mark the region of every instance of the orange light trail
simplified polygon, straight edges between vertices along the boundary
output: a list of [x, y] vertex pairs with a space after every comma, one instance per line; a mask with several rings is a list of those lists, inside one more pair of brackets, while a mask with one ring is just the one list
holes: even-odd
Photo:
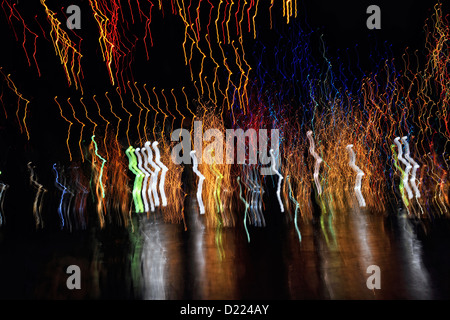
[[127, 84], [130, 90], [132, 96], [132, 100], [135, 105], [139, 108], [138, 121], [136, 128], [139, 138], [139, 142], [142, 142], [142, 139], [141, 134], [139, 129], [141, 121], [141, 116], [143, 109], [137, 103], [135, 99], [135, 96], [133, 90], [130, 85], [130, 81], [128, 81]]
[[[60, 58], [60, 62], [63, 66], [69, 86], [73, 83], [76, 89], [83, 91], [79, 77], [79, 73], [81, 72], [81, 60], [82, 56], [73, 41], [71, 40], [66, 31], [61, 28], [61, 22], [55, 17], [56, 13], [49, 9], [44, 0], [40, 0], [45, 9], [47, 16], [47, 18], [51, 26], [50, 36], [55, 50], [55, 54]], [[74, 67], [76, 63], [78, 66], [78, 70], [75, 74]]]
[[130, 112], [125, 108], [122, 96], [120, 93], [120, 90], [118, 86], [116, 89], [116, 91], [119, 96], [121, 102], [121, 106], [124, 111], [128, 114], [128, 118], [126, 134], [127, 139], [128, 143], [128, 147], [129, 146], [131, 145], [129, 136], [130, 120], [131, 122], [132, 113]]
[[[23, 131], [21, 123], [23, 123], [27, 137], [28, 140], [30, 140], [30, 136], [29, 131], [27, 127], [26, 121], [28, 110], [28, 105], [30, 102], [29, 100], [23, 97], [23, 96], [18, 90], [16, 86], [12, 80], [10, 74], [6, 75], [3, 73], [3, 69], [4, 68], [0, 67], [0, 71], [7, 82], [8, 87], [15, 93], [18, 98], [17, 110], [16, 111], [16, 116], [19, 126], [19, 128], [21, 132]], [[24, 115], [21, 120], [19, 117], [20, 107], [20, 101], [24, 101], [25, 102], [24, 111]], [[5, 113], [6, 115], [6, 110]]]
[[72, 161], [72, 156], [69, 144], [70, 133], [71, 127], [74, 124], [63, 115], [62, 108], [58, 101], [57, 100], [57, 96], [55, 96], [54, 99], [59, 108], [61, 117], [67, 122], [69, 123], [68, 133], [67, 135], [66, 144], [68, 149], [69, 155], [69, 160]]
[[92, 98], [96, 105], [97, 106], [98, 114], [106, 123], [104, 134], [103, 144], [104, 144], [106, 156], [106, 159], [108, 159], [108, 147], [107, 149], [106, 139], [108, 135], [108, 127], [110, 123], [101, 113], [101, 109], [99, 104], [96, 99], [96, 95], [93, 95], [93, 98]]
[[83, 131], [85, 124], [79, 120], [76, 116], [74, 107], [73, 106], [70, 101], [70, 96], [67, 100], [67, 101], [71, 108], [73, 116], [76, 121], [81, 124], [80, 135], [79, 141], [78, 143], [80, 151], [81, 156], [82, 158], [82, 162], [84, 162], [84, 154], [82, 148], [82, 141]]
[[147, 124], [148, 114], [150, 110], [145, 106], [142, 102], [141, 94], [137, 86], [137, 84], [138, 83], [134, 82], [134, 86], [138, 94], [139, 100], [138, 100], [141, 106], [146, 110], [144, 122], [144, 130], [145, 140], [148, 141], [147, 130]]
[[[111, 112], [118, 121], [117, 123], [115, 139], [118, 144], [118, 138], [120, 126], [120, 124], [122, 120], [113, 110], [113, 106], [111, 101], [108, 95], [108, 92], [105, 92], [105, 96], [108, 101], [108, 102], [110, 106], [110, 110]], [[123, 101], [122, 102], [123, 104]]]

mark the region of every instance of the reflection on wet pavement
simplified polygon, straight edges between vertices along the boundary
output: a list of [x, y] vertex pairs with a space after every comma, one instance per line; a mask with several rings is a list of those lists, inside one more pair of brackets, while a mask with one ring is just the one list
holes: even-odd
[[[309, 221], [299, 221], [302, 239], [300, 243], [293, 224], [275, 213], [267, 213], [273, 221], [264, 228], [250, 228], [250, 243], [243, 228], [210, 229], [205, 227], [201, 216], [194, 211], [187, 218], [187, 230], [181, 225], [165, 223], [158, 215], [136, 217], [128, 230], [111, 230], [67, 233], [38, 233], [22, 238], [2, 234], [0, 245], [0, 298], [53, 299], [134, 299], [157, 300], [188, 299], [208, 300], [225, 299], [450, 299], [450, 261], [448, 251], [450, 244], [448, 220], [420, 221], [401, 212], [389, 215], [377, 214], [362, 210], [357, 205], [344, 213], [328, 213]], [[81, 272], [81, 290], [69, 290], [66, 285], [68, 265], [79, 265]], [[370, 274], [366, 269], [372, 265], [379, 266], [381, 273], [381, 289], [368, 289], [366, 282]]]

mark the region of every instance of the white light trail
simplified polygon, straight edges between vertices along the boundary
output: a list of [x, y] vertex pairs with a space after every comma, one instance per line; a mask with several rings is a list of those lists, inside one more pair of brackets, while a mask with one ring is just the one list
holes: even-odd
[[196, 155], [195, 156], [196, 150], [191, 150], [190, 155], [193, 160], [193, 170], [195, 174], [199, 177], [199, 181], [197, 191], [197, 201], [199, 206], [200, 212], [200, 214], [205, 214], [205, 210], [202, 198], [202, 188], [203, 182], [205, 178], [198, 170], [198, 161]]
[[309, 151], [311, 155], [316, 159], [315, 164], [313, 177], [315, 182], [318, 195], [322, 195], [322, 190], [319, 179], [319, 175], [320, 165], [322, 161], [322, 158], [314, 151], [315, 147], [314, 140], [312, 136], [312, 131], [308, 131], [307, 134], [308, 140], [309, 138], [310, 146]]
[[151, 148], [151, 144], [148, 140], [145, 144], [145, 147], [147, 151], [148, 155], [148, 159], [151, 166], [151, 167], [155, 170], [151, 172], [151, 188], [154, 198], [154, 205], [159, 208], [160, 203], [158, 194], [157, 187], [158, 176], [160, 169], [155, 163], [153, 160], [153, 153]]
[[355, 186], [354, 188], [357, 199], [359, 203], [360, 207], [365, 207], [366, 205], [364, 198], [361, 191], [361, 187], [362, 177], [364, 176], [364, 172], [355, 164], [356, 160], [356, 157], [352, 144], [346, 146], [350, 156], [349, 165], [357, 174], [356, 179]]
[[[140, 148], [136, 148], [135, 151], [138, 161], [138, 167], [139, 169], [142, 173], [142, 179], [145, 179], [145, 176], [149, 175], [143, 167], [143, 163], [141, 154], [141, 150]], [[144, 212], [149, 212], [149, 205], [148, 200], [146, 195], [146, 191], [144, 187], [141, 188], [143, 189], [139, 190], [139, 192], [142, 196], [142, 197], [144, 204]]]
[[155, 152], [155, 161], [157, 165], [161, 168], [161, 175], [160, 179], [159, 188], [162, 204], [163, 207], [167, 206], [167, 198], [166, 198], [164, 186], [165, 182], [165, 176], [168, 170], [168, 169], [160, 160], [160, 152], [158, 146], [158, 142], [154, 141], [152, 145], [153, 148]]
[[410, 199], [414, 198], [413, 197], [412, 191], [409, 185], [408, 181], [409, 173], [412, 168], [411, 164], [404, 158], [403, 157], [403, 153], [402, 146], [400, 142], [400, 137], [398, 137], [394, 139], [394, 143], [397, 145], [398, 149], [398, 160], [404, 164], [405, 166], [405, 170], [403, 174], [402, 179], [404, 186], [404, 187], [407, 192], [409, 200]]
[[[155, 208], [152, 195], [151, 193], [151, 189], [148, 185], [149, 180], [151, 176], [151, 172], [152, 172], [148, 166], [149, 165], [148, 161], [148, 157], [146, 152], [146, 148], [142, 148], [141, 151], [143, 159], [144, 160], [143, 167], [146, 170], [143, 170], [144, 175], [145, 175], [142, 188], [142, 195], [144, 199], [148, 198], [150, 205], [150, 209], [153, 213], [155, 210]], [[148, 212], [148, 205], [146, 208], [146, 212]]]
[[409, 180], [413, 189], [415, 193], [415, 198], [420, 198], [421, 196], [420, 192], [416, 184], [416, 172], [420, 167], [417, 162], [414, 161], [410, 156], [410, 150], [406, 135], [402, 137], [402, 141], [405, 145], [405, 158], [411, 163], [413, 167], [410, 180]]
[[273, 172], [275, 172], [278, 176], [279, 177], [277, 189], [277, 196], [280, 207], [281, 212], [284, 212], [284, 207], [281, 198], [280, 194], [281, 190], [281, 185], [283, 178], [279, 171], [276, 170], [276, 161], [273, 148], [269, 150], [272, 159], [271, 163]]

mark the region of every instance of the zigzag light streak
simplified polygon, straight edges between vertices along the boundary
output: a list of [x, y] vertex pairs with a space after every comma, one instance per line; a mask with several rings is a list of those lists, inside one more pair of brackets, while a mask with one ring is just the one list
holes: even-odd
[[150, 168], [147, 166], [149, 165], [148, 158], [146, 151], [146, 148], [142, 148], [141, 150], [144, 161], [143, 168], [145, 169], [144, 172], [145, 177], [144, 180], [142, 191], [143, 197], [145, 196], [144, 193], [146, 193], [150, 203], [150, 209], [153, 213], [155, 211], [155, 207], [152, 196], [151, 189], [148, 184], [148, 183], [151, 178], [152, 172]]
[[[142, 187], [139, 191], [142, 197], [144, 206], [144, 212], [148, 212], [149, 210], [149, 203], [146, 194], [146, 177], [149, 175], [143, 167], [143, 163], [141, 153], [141, 149], [136, 147], [135, 151], [138, 161], [138, 167], [141, 172], [142, 172], [141, 179], [142, 179], [141, 183]], [[143, 185], [142, 183], [143, 180]]]
[[320, 195], [322, 194], [322, 190], [319, 179], [319, 175], [320, 165], [322, 161], [322, 159], [315, 151], [315, 146], [314, 141], [312, 135], [312, 131], [308, 131], [307, 134], [310, 144], [309, 153], [314, 157], [316, 161], [315, 160], [314, 174], [313, 174], [316, 187], [319, 196]]
[[281, 185], [283, 178], [279, 171], [276, 170], [276, 161], [273, 149], [270, 149], [271, 161], [271, 165], [273, 172], [275, 172], [278, 176], [279, 178], [278, 183], [277, 192], [276, 192], [278, 200], [280, 207], [281, 212], [284, 212], [284, 207], [281, 198], [280, 194], [281, 190]]
[[10, 186], [1, 182], [0, 183], [0, 226], [4, 225], [6, 220], [5, 217], [3, 205], [4, 205], [5, 192], [9, 187]]
[[291, 177], [287, 176], [287, 180], [289, 188], [289, 198], [290, 198], [293, 203], [294, 201], [295, 206], [294, 225], [297, 233], [298, 235], [299, 241], [300, 243], [302, 239], [300, 231], [298, 225], [297, 221], [298, 219], [298, 211], [300, 206], [299, 205], [298, 201], [293, 197], [292, 192], [292, 188], [289, 179]]
[[241, 200], [242, 201], [243, 201], [245, 206], [244, 219], [244, 226], [246, 233], [248, 242], [250, 243], [250, 237], [247, 226], [247, 214], [249, 206], [248, 202], [242, 197], [242, 187], [240, 181], [240, 177], [237, 177], [237, 181], [239, 185], [239, 196]]
[[408, 198], [411, 199], [413, 198], [412, 190], [411, 189], [408, 182], [409, 173], [412, 168], [411, 164], [403, 158], [403, 153], [402, 146], [400, 142], [400, 137], [398, 137], [394, 139], [394, 143], [397, 145], [398, 149], [398, 160], [403, 163], [406, 167], [402, 177], [403, 183], [408, 195]]
[[353, 144], [351, 144], [346, 146], [350, 156], [349, 165], [357, 174], [356, 179], [354, 190], [359, 203], [360, 207], [365, 207], [366, 203], [362, 194], [361, 189], [361, 185], [362, 177], [364, 176], [364, 172], [355, 164], [355, 157], [356, 159], [355, 153], [353, 149]]
[[34, 186], [37, 190], [35, 198], [33, 205], [33, 214], [35, 218], [36, 226], [36, 228], [41, 227], [42, 229], [44, 225], [43, 223], [42, 216], [41, 216], [43, 201], [42, 202], [44, 194], [48, 191], [43, 187], [43, 185], [37, 182], [36, 176], [31, 162], [30, 161], [27, 165], [28, 169], [29, 167], [30, 175], [30, 184]]
[[413, 167], [410, 180], [411, 185], [415, 193], [415, 198], [420, 198], [421, 196], [420, 192], [416, 184], [416, 172], [420, 167], [417, 162], [414, 161], [410, 156], [410, 150], [406, 135], [402, 139], [403, 144], [405, 144], [405, 159], [409, 161], [412, 165]]
[[196, 155], [195, 156], [196, 151], [194, 150], [190, 152], [190, 155], [193, 160], [193, 170], [195, 174], [199, 177], [199, 181], [197, 191], [197, 201], [199, 206], [200, 212], [200, 214], [205, 214], [205, 209], [202, 198], [202, 190], [203, 182], [205, 178], [198, 169], [198, 161]]
[[148, 140], [145, 144], [145, 147], [147, 151], [148, 155], [148, 159], [151, 166], [151, 167], [155, 170], [151, 172], [151, 188], [154, 198], [154, 205], [159, 208], [160, 203], [157, 189], [157, 185], [158, 177], [160, 169], [153, 160], [153, 153], [151, 148], [151, 144]]
[[160, 160], [160, 152], [158, 147], [158, 143], [159, 142], [155, 141], [151, 144], [155, 152], [155, 161], [157, 165], [161, 168], [161, 175], [160, 179], [159, 188], [162, 204], [163, 208], [167, 206], [167, 199], [165, 193], [164, 187], [165, 183], [165, 177], [168, 170], [168, 169]]

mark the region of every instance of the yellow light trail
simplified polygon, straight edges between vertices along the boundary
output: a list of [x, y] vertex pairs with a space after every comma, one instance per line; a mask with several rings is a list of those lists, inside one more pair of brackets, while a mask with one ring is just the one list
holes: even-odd
[[[23, 123], [27, 137], [28, 140], [30, 140], [30, 135], [27, 127], [26, 120], [27, 115], [28, 111], [28, 105], [30, 101], [23, 97], [23, 96], [18, 90], [11, 78], [11, 74], [5, 75], [2, 70], [4, 68], [0, 67], [0, 71], [6, 80], [7, 82], [8, 87], [16, 94], [19, 99], [18, 106], [16, 112], [16, 117], [18, 121], [20, 131], [22, 132], [23, 131], [21, 123]], [[20, 107], [20, 100], [25, 101], [24, 114], [22, 121], [19, 117]]]
[[82, 158], [82, 162], [84, 162], [84, 154], [82, 148], [82, 144], [81, 146], [82, 141], [83, 131], [85, 124], [79, 120], [76, 116], [74, 107], [73, 106], [70, 101], [70, 96], [67, 100], [67, 101], [70, 106], [71, 107], [73, 116], [76, 121], [81, 124], [80, 136], [78, 144], [79, 145], [80, 153]]
[[144, 122], [144, 130], [145, 140], [147, 141], [149, 140], [147, 134], [147, 124], [148, 114], [150, 110], [145, 106], [142, 102], [141, 94], [137, 86], [137, 82], [134, 82], [134, 86], [138, 94], [139, 99], [138, 100], [141, 106], [146, 110]]
[[216, 31], [216, 35], [217, 43], [221, 42], [220, 41], [219, 36], [219, 29], [217, 24], [220, 16], [220, 8], [223, 2], [223, 0], [220, 0], [220, 2], [218, 6], [217, 13], [217, 17], [215, 21]]
[[99, 39], [98, 39], [102, 53], [103, 59], [106, 63], [108, 72], [110, 79], [111, 84], [114, 85], [115, 83], [114, 77], [111, 66], [113, 58], [113, 54], [115, 47], [114, 43], [112, 43], [108, 37], [108, 32], [107, 28], [110, 20], [104, 15], [98, 6], [97, 1], [89, 0], [90, 5], [94, 13], [94, 17], [97, 23], [100, 34]]
[[92, 135], [95, 135], [95, 130], [97, 126], [97, 123], [92, 120], [89, 116], [88, 113], [87, 108], [83, 101], [83, 97], [80, 98], [80, 103], [82, 104], [85, 111], [85, 115], [88, 120], [94, 125], [93, 128]]
[[231, 3], [229, 7], [228, 18], [226, 22], [227, 38], [227, 43], [229, 44], [231, 42], [230, 39], [229, 24], [231, 17], [231, 9], [234, 3], [234, 2], [235, 1], [231, 0]]
[[157, 123], [157, 116], [159, 112], [159, 111], [152, 106], [150, 96], [148, 91], [146, 87], [147, 84], [144, 84], [143, 86], [145, 93], [146, 91], [147, 96], [147, 100], [149, 105], [155, 113], [155, 117], [153, 123], [153, 127], [152, 131], [153, 135], [153, 139], [156, 141], [157, 140], [155, 132], [156, 125]]
[[[242, 90], [244, 90], [244, 88], [242, 88], [242, 81], [243, 77], [246, 77], [244, 69], [243, 70], [242, 65], [240, 59], [240, 58], [237, 47], [234, 44], [234, 39], [231, 44], [234, 50], [236, 59], [236, 64], [238, 67], [240, 71], [239, 87], [237, 89], [239, 101], [240, 102], [239, 105], [241, 109], [245, 106], [244, 103]], [[244, 115], [245, 113], [245, 107], [244, 109]]]
[[110, 123], [101, 113], [101, 109], [99, 104], [96, 99], [96, 95], [93, 95], [93, 99], [97, 107], [98, 113], [99, 115], [106, 123], [105, 129], [103, 142], [105, 149], [106, 155], [106, 159], [110, 158], [109, 157], [108, 150], [106, 142], [106, 139], [108, 135], [108, 127]]
[[274, 0], [271, 0], [271, 4], [269, 8], [270, 24], [270, 29], [272, 29], [272, 8], [274, 4]]
[[[163, 121], [161, 136], [162, 138], [164, 137], [165, 123], [166, 118], [168, 117], [166, 113], [163, 111], [162, 110], [159, 105], [160, 104], [158, 96], [155, 91], [156, 88], [154, 86], [153, 89], [152, 88], [154, 94], [157, 99], [157, 107], [160, 112], [163, 113], [164, 116]], [[165, 148], [165, 143], [164, 146]]]
[[190, 129], [191, 137], [194, 129], [194, 123], [196, 115], [195, 114], [189, 107], [189, 101], [187, 96], [184, 90], [185, 88], [186, 87], [182, 87], [182, 91], [184, 95], [186, 103], [186, 107], [188, 110], [193, 116], [191, 122], [191, 127], [190, 125], [191, 131]]
[[[224, 98], [224, 102], [226, 101], [228, 106], [227, 110], [229, 110], [231, 109], [230, 105], [229, 96], [229, 89], [231, 81], [232, 72], [227, 63], [227, 58], [223, 49], [222, 44], [223, 43], [219, 42], [219, 46], [222, 53], [223, 61], [223, 63], [226, 68], [228, 72], [227, 87], [225, 91]], [[222, 103], [223, 106], [225, 104], [223, 103]]]
[[[162, 88], [161, 93], [165, 101], [166, 107], [166, 111], [172, 116], [172, 120], [171, 131], [169, 132], [173, 132], [173, 125], [174, 121], [176, 118], [169, 110], [168, 105], [168, 101], [164, 93], [164, 88], [163, 90]], [[164, 121], [163, 123], [163, 132], [164, 130]], [[164, 136], [164, 133], [162, 133], [162, 136]], [[167, 146], [164, 144], [164, 148], [165, 147]], [[164, 143], [165, 143], [165, 141], [164, 139], [163, 142]]]
[[217, 81], [218, 83], [218, 77], [217, 73], [220, 66], [216, 61], [213, 56], [212, 51], [211, 44], [209, 39], [209, 35], [207, 34], [205, 37], [206, 40], [208, 44], [210, 54], [210, 58], [211, 58], [215, 65], [214, 72], [214, 78], [212, 86], [213, 87], [214, 99], [214, 104], [217, 104], [216, 84]]
[[[44, 6], [47, 17], [51, 27], [50, 36], [52, 40], [56, 55], [60, 58], [60, 62], [63, 66], [69, 86], [73, 83], [76, 89], [80, 89], [83, 92], [79, 75], [81, 71], [81, 61], [82, 55], [77, 48], [64, 29], [61, 28], [61, 22], [55, 17], [56, 13], [49, 9], [45, 2], [47, 0], [40, 0], [40, 3]], [[77, 74], [74, 71], [74, 66], [76, 62], [78, 66]], [[69, 69], [68, 64], [72, 64]]]
[[183, 124], [185, 117], [179, 110], [178, 107], [178, 103], [176, 97], [174, 93], [174, 89], [171, 89], [171, 93], [174, 99], [175, 103], [175, 108], [177, 112], [181, 115], [182, 119], [181, 123], [180, 128], [183, 128]]
[[105, 92], [105, 96], [108, 101], [108, 102], [110, 106], [110, 110], [111, 112], [118, 121], [116, 131], [115, 140], [118, 145], [119, 141], [118, 143], [118, 138], [119, 132], [120, 124], [122, 120], [113, 110], [113, 106], [111, 101], [108, 95], [108, 92]]
[[186, 107], [191, 114], [193, 115], [193, 119], [194, 119], [196, 115], [192, 111], [189, 107], [189, 101], [187, 96], [184, 90], [185, 88], [183, 85], [182, 89], [181, 89], [185, 97], [186, 103]]
[[255, 20], [257, 15], [259, 0], [257, 0], [255, 8], [255, 12], [252, 19], [253, 23], [253, 31], [254, 39], [256, 39], [256, 25]]
[[137, 103], [135, 99], [135, 97], [132, 89], [130, 85], [130, 81], [128, 81], [127, 84], [130, 90], [132, 96], [132, 100], [135, 105], [139, 108], [138, 122], [137, 127], [136, 127], [139, 138], [139, 143], [143, 142], [142, 141], [142, 139], [141, 134], [139, 129], [141, 120], [141, 115], [143, 110]]
[[55, 96], [54, 99], [59, 108], [61, 117], [67, 122], [69, 123], [68, 133], [67, 135], [66, 144], [68, 149], [69, 155], [69, 160], [72, 161], [72, 155], [70, 149], [69, 142], [71, 126], [74, 124], [64, 116], [62, 110], [61, 106], [57, 100], [57, 96]]
[[297, 15], [297, 1], [295, 0], [283, 0], [283, 16], [286, 17], [288, 25], [290, 23], [290, 19], [293, 15], [296, 19]]
[[157, 88], [153, 87], [152, 91], [156, 98], [157, 102], [157, 108], [159, 111], [160, 112], [164, 115], [163, 122], [163, 129], [161, 133], [161, 137], [165, 136], [164, 135], [164, 127], [165, 119], [167, 118], [167, 114], [165, 114], [162, 110], [159, 105], [160, 104], [158, 96], [155, 90]]
[[121, 102], [121, 106], [124, 111], [128, 114], [128, 118], [126, 134], [128, 145], [131, 145], [129, 136], [130, 120], [131, 122], [132, 113], [127, 110], [124, 105], [122, 96], [121, 96], [120, 92], [120, 88], [118, 87], [116, 87], [116, 91], [119, 96]]

